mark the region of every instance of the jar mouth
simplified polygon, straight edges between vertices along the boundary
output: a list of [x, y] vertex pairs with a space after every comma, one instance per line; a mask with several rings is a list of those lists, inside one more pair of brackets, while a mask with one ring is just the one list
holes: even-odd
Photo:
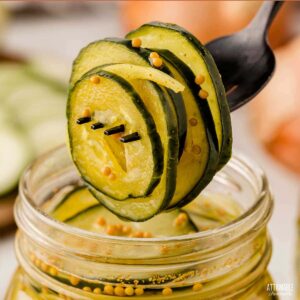
[[[223, 235], [242, 224], [247, 223], [248, 219], [252, 219], [254, 214], [260, 209], [267, 195], [269, 194], [267, 178], [261, 168], [257, 164], [247, 157], [242, 154], [235, 151], [232, 157], [225, 168], [231, 168], [244, 174], [255, 178], [256, 200], [253, 204], [238, 217], [232, 221], [216, 228], [178, 236], [166, 237], [155, 237], [144, 239], [132, 237], [125, 237], [105, 235], [104, 234], [88, 231], [75, 227], [69, 225], [54, 219], [43, 211], [36, 205], [30, 192], [30, 178], [37, 164], [41, 164], [46, 159], [52, 156], [55, 156], [58, 151], [67, 151], [64, 144], [44, 154], [32, 162], [24, 172], [19, 184], [19, 195], [22, 203], [31, 216], [42, 223], [61, 232], [67, 232], [71, 235], [100, 241], [100, 240], [112, 243], [133, 243], [136, 245], [148, 245], [160, 243], [182, 242], [194, 240], [208, 239], [217, 235]], [[269, 203], [269, 210], [265, 222], [270, 218], [273, 203]], [[220, 170], [214, 177], [222, 177], [224, 171]], [[74, 167], [70, 159], [70, 167]], [[19, 214], [18, 213], [15, 206], [15, 215]], [[18, 216], [17, 221], [18, 224]]]

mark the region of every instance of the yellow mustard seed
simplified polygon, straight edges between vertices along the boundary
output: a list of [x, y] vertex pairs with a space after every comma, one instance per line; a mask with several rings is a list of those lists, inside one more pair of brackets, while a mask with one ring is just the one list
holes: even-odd
[[192, 118], [189, 120], [189, 124], [192, 126], [196, 126], [198, 124], [198, 120], [196, 118]]
[[192, 152], [197, 155], [201, 154], [201, 147], [197, 145], [193, 145], [192, 148]]
[[117, 233], [117, 231], [114, 225], [108, 225], [106, 231], [107, 234], [110, 235], [116, 235]]
[[135, 39], [132, 39], [131, 44], [132, 42], [132, 47], [138, 48], [141, 47], [142, 43], [141, 39], [137, 38], [133, 38]]
[[187, 214], [182, 212], [182, 214], [181, 212], [178, 216], [179, 219], [183, 221], [187, 221], [188, 219], [188, 218]]
[[112, 173], [108, 176], [109, 180], [115, 180], [116, 179], [116, 175], [113, 173]]
[[121, 286], [116, 286], [114, 289], [114, 294], [118, 296], [125, 296], [124, 288]]
[[123, 234], [128, 235], [131, 231], [132, 230], [131, 226], [127, 225], [125, 225], [124, 227], [123, 225], [122, 232]]
[[115, 224], [115, 227], [117, 231], [122, 232], [123, 226], [123, 224], [119, 223], [120, 224]]
[[134, 291], [133, 287], [129, 286], [127, 287], [126, 287], [124, 291], [125, 293], [125, 295], [130, 296], [134, 295]]
[[162, 290], [162, 295], [164, 296], [168, 296], [172, 295], [173, 292], [171, 288], [169, 287], [167, 287]]
[[162, 66], [163, 62], [161, 58], [159, 57], [157, 58], [153, 58], [152, 60], [152, 64], [153, 66], [158, 68]]
[[208, 92], [202, 89], [199, 91], [199, 96], [201, 99], [205, 99], [209, 96]]
[[140, 296], [144, 294], [144, 289], [140, 287], [137, 287], [135, 290], [135, 295]]
[[77, 277], [72, 275], [70, 275], [69, 280], [70, 283], [74, 286], [78, 285], [80, 281], [81, 280]]
[[107, 167], [103, 167], [101, 170], [101, 173], [105, 176], [109, 176], [110, 175], [112, 171], [111, 172], [111, 168], [106, 166]]
[[195, 83], [199, 85], [200, 85], [205, 81], [205, 77], [203, 75], [199, 74], [195, 77]]
[[139, 231], [135, 232], [133, 236], [136, 238], [141, 238], [145, 235], [144, 234], [142, 231]]
[[99, 217], [98, 222], [97, 220], [97, 224], [101, 226], [105, 226], [106, 224], [106, 219], [103, 217]]
[[109, 295], [113, 295], [114, 294], [114, 290], [113, 286], [109, 285], [105, 285], [104, 288], [104, 290], [103, 290], [105, 294]]
[[167, 245], [163, 245], [161, 248], [161, 253], [163, 254], [167, 254], [169, 251], [169, 247]]
[[151, 232], [144, 232], [143, 234], [143, 238], [152, 238], [153, 236]]
[[91, 292], [92, 291], [90, 287], [88, 286], [86, 286], [82, 288], [84, 290], [82, 291]]
[[89, 108], [85, 108], [82, 114], [82, 117], [91, 117], [91, 110]]
[[154, 58], [159, 58], [160, 57], [158, 53], [156, 52], [151, 52], [149, 57], [153, 59]]
[[178, 227], [182, 225], [182, 223], [178, 218], [178, 217], [174, 220], [173, 225], [174, 227]]
[[176, 227], [181, 226], [185, 224], [187, 222], [188, 218], [186, 214], [187, 213], [180, 213], [174, 221], [174, 224]]
[[56, 268], [54, 267], [50, 267], [49, 272], [50, 275], [53, 276], [57, 276], [58, 274], [58, 272]]
[[93, 292], [95, 294], [101, 294], [102, 293], [101, 288], [98, 287], [94, 289]]
[[203, 287], [204, 286], [200, 283], [196, 283], [193, 285], [193, 289], [192, 287], [193, 291], [195, 291], [196, 292], [201, 290]]
[[116, 140], [118, 140], [124, 135], [122, 133], [118, 133], [111, 136]]
[[90, 82], [94, 83], [95, 84], [99, 84], [100, 82], [100, 77], [98, 75], [94, 75], [90, 77]]

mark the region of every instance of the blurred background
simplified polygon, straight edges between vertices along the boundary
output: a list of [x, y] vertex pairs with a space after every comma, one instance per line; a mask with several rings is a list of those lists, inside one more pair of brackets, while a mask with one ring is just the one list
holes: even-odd
[[[127, 31], [136, 27], [145, 22], [155, 20], [173, 22], [188, 29], [204, 43], [219, 36], [230, 34], [243, 28], [255, 14], [261, 3], [257, 1], [129, 1], [73, 2], [1, 1], [0, 6], [0, 279], [0, 299], [2, 299], [11, 275], [17, 264], [14, 257], [13, 242], [15, 228], [12, 215], [12, 208], [19, 177], [27, 164], [38, 155], [53, 147], [65, 142], [65, 107], [68, 81], [72, 61], [83, 46], [94, 40], [110, 36], [123, 36]], [[270, 228], [274, 244], [274, 251], [270, 269], [276, 283], [296, 283], [300, 267], [296, 262], [297, 249], [300, 251], [300, 242], [297, 247], [297, 237], [299, 230], [300, 192], [300, 3], [287, 1], [280, 12], [270, 32], [270, 43], [276, 49], [277, 69], [273, 79], [260, 95], [250, 104], [232, 114], [235, 150], [241, 151], [256, 160], [266, 172], [271, 184], [275, 198], [275, 208]]]

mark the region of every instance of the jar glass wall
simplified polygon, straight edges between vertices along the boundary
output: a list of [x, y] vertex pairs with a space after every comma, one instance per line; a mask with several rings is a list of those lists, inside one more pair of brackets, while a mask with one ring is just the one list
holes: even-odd
[[114, 299], [119, 296], [125, 296], [129, 299], [251, 299], [274, 299], [267, 291], [267, 284], [273, 283], [266, 269], [271, 256], [271, 244], [266, 227], [272, 211], [272, 199], [266, 178], [257, 166], [242, 156], [234, 156], [228, 164], [215, 177], [213, 181], [205, 190], [206, 195], [223, 194], [230, 195], [243, 208], [243, 214], [225, 225], [191, 234], [171, 237], [141, 239], [137, 238], [109, 236], [72, 227], [51, 218], [47, 213], [52, 204], [60, 201], [65, 193], [83, 184], [65, 148], [61, 147], [39, 158], [24, 174], [20, 183], [19, 195], [15, 208], [15, 216], [19, 229], [16, 239], [16, 253], [20, 266], [15, 274], [5, 300], [30, 299]]

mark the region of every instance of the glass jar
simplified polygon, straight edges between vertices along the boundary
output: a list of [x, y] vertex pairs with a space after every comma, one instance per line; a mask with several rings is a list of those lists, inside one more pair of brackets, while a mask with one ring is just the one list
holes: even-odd
[[20, 182], [19, 196], [15, 206], [15, 216], [19, 229], [16, 239], [16, 253], [20, 267], [16, 272], [6, 296], [5, 300], [44, 299], [91, 299], [108, 300], [115, 299], [119, 296], [125, 296], [129, 299], [184, 299], [188, 300], [209, 299], [275, 299], [268, 293], [267, 284], [273, 283], [266, 269], [271, 256], [271, 243], [266, 226], [271, 215], [273, 203], [265, 175], [254, 163], [239, 155], [234, 157], [215, 177], [205, 192], [231, 194], [245, 211], [240, 217], [225, 225], [217, 228], [187, 235], [172, 237], [143, 239], [126, 237], [107, 236], [82, 230], [54, 220], [45, 213], [45, 206], [48, 200], [59, 196], [62, 191], [83, 184], [65, 148], [60, 147], [35, 161], [24, 174]]

